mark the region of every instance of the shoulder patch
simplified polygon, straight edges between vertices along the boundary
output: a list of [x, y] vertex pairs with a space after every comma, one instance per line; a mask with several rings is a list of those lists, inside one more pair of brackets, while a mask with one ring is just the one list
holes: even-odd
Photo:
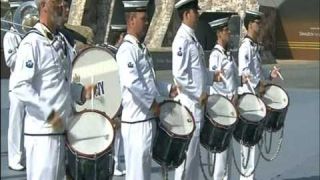
[[249, 60], [248, 54], [246, 54], [245, 57], [246, 60]]
[[182, 56], [182, 52], [181, 49], [183, 48], [179, 47], [179, 50], [177, 54], [178, 56]]
[[29, 59], [26, 63], [26, 67], [29, 68], [33, 68], [33, 62], [30, 60]]
[[134, 66], [132, 62], [129, 62], [128, 65], [129, 68], [133, 68], [133, 66]]
[[10, 54], [14, 51], [11, 49], [9, 49], [8, 52]]
[[215, 64], [212, 68], [212, 70], [216, 70], [217, 68], [217, 66]]

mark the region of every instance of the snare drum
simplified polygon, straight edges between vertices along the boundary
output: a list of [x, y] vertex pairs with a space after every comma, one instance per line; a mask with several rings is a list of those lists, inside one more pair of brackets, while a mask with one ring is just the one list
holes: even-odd
[[158, 126], [155, 138], [153, 144], [153, 159], [162, 166], [171, 167], [177, 168], [184, 160], [187, 154], [185, 154], [192, 136], [193, 132], [195, 128], [195, 123], [192, 115], [189, 110], [178, 102], [170, 100], [166, 100], [160, 104], [160, 113]]
[[236, 125], [235, 129], [233, 133], [235, 139], [242, 144], [246, 146], [253, 146], [259, 142], [262, 136], [266, 114], [266, 107], [262, 100], [260, 98], [253, 94], [245, 93], [239, 97], [238, 103], [239, 119], [238, 123]]
[[66, 140], [67, 150], [67, 155], [68, 163], [67, 168], [69, 171], [71, 176], [76, 180], [80, 179], [83, 180], [111, 180], [113, 175], [114, 160], [112, 154], [112, 147], [114, 139], [114, 130], [109, 118], [102, 112], [98, 111], [90, 110], [77, 113], [67, 126], [67, 136]]
[[81, 105], [76, 105], [76, 111], [79, 112], [85, 109], [93, 109], [104, 112], [111, 118], [115, 117], [120, 108], [121, 103], [121, 99], [120, 80], [118, 72], [118, 66], [112, 52], [106, 48], [98, 47], [90, 47], [83, 50], [78, 54], [73, 62], [73, 67], [72, 74], [73, 82], [78, 82], [84, 85], [91, 84], [97, 84], [96, 92], [94, 92], [94, 96], [91, 100], [87, 100], [85, 104]]
[[205, 147], [208, 150], [213, 153], [220, 152], [224, 151], [228, 146], [232, 137], [232, 133], [234, 128], [237, 121], [237, 113], [235, 108], [231, 102], [226, 97], [219, 95], [214, 94], [208, 97], [208, 102], [206, 106], [205, 119], [204, 125], [201, 130], [200, 137], [200, 141], [201, 145]]
[[264, 102], [266, 104], [267, 110], [266, 120], [265, 125], [265, 129], [268, 131], [274, 132], [279, 130], [283, 127], [287, 112], [289, 103], [289, 99], [288, 95], [284, 89], [283, 89], [279, 86], [271, 84], [269, 84], [265, 86], [265, 92], [262, 96], [261, 98]]

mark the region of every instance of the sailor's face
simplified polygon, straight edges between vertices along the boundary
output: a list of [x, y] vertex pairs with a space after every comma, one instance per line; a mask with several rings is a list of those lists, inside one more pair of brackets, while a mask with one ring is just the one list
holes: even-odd
[[139, 32], [141, 36], [141, 37], [145, 36], [147, 31], [149, 22], [148, 21], [147, 13], [145, 12], [136, 12], [134, 20], [135, 28], [136, 26], [137, 32]]

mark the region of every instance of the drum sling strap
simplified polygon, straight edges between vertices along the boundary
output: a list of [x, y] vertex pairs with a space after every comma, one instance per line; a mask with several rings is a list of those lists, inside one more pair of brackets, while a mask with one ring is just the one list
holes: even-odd
[[151, 118], [150, 118], [143, 120], [136, 121], [132, 122], [124, 121], [120, 121], [121, 123], [132, 124], [141, 123], [153, 120], [158, 120], [158, 117], [153, 117]]
[[29, 136], [63, 136], [67, 133], [63, 132], [61, 133], [56, 133], [42, 134], [36, 134], [24, 133], [24, 135]]

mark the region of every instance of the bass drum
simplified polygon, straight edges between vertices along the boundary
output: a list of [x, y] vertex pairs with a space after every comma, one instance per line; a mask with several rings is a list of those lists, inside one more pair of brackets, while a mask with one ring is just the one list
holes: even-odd
[[83, 50], [78, 54], [73, 62], [73, 67], [72, 74], [73, 82], [80, 83], [83, 85], [92, 84], [97, 84], [96, 92], [91, 100], [87, 100], [85, 104], [81, 105], [76, 105], [76, 111], [79, 112], [85, 109], [92, 109], [104, 112], [112, 119], [115, 117], [119, 110], [121, 105], [121, 97], [120, 80], [118, 72], [118, 66], [114, 57], [114, 53], [109, 50], [105, 48], [99, 47], [90, 47]]

